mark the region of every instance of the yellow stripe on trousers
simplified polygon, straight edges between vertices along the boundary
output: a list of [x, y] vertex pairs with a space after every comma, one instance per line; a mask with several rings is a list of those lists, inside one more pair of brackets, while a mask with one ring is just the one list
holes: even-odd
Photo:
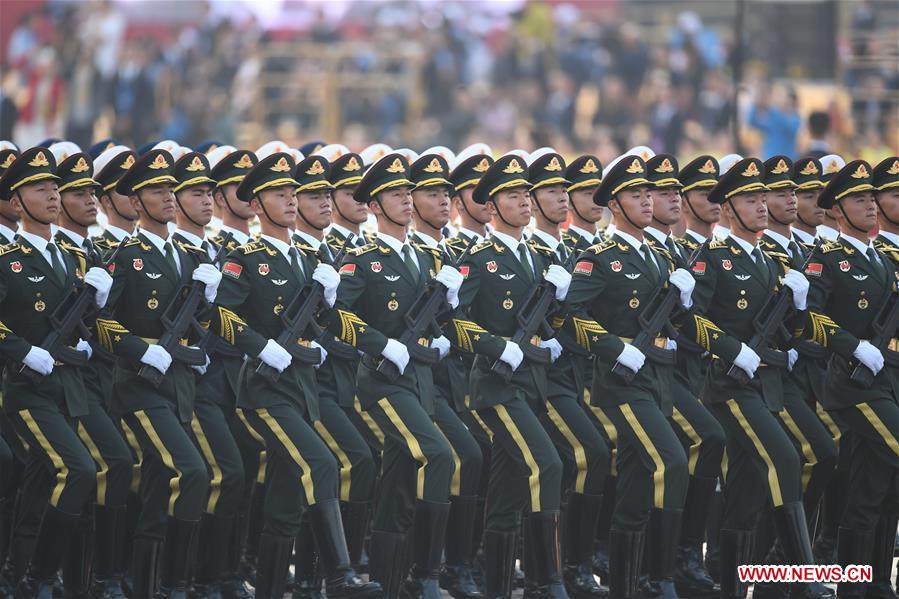
[[877, 432], [883, 439], [888, 447], [899, 457], [899, 442], [894, 434], [888, 428], [877, 413], [871, 407], [867, 402], [861, 402], [857, 407]]
[[[243, 409], [238, 409], [237, 414], [239, 418], [252, 438], [263, 447], [265, 447], [265, 441], [262, 435], [257, 431], [254, 428], [243, 413]], [[255, 482], [260, 485], [265, 483], [265, 476], [267, 461], [267, 453], [263, 448], [258, 455], [258, 466], [256, 480]]]
[[107, 478], [108, 480], [109, 467], [96, 444], [89, 434], [83, 423], [78, 422], [78, 435], [87, 448], [90, 454], [97, 464], [96, 485], [96, 501], [97, 505], [106, 506]]
[[314, 424], [315, 429], [338, 459], [340, 466], [340, 501], [350, 501], [350, 495], [352, 472], [352, 462], [336, 440], [321, 420], [316, 420]]
[[585, 483], [588, 472], [588, 466], [585, 449], [576, 436], [564, 420], [562, 416], [549, 400], [546, 404], [548, 414], [550, 419], [572, 448], [577, 469], [574, 492], [584, 494]]
[[135, 453], [138, 458], [132, 467], [132, 474], [130, 486], [130, 491], [135, 494], [139, 493], [140, 482], [141, 478], [141, 469], [143, 458], [143, 451], [133, 431], [122, 418], [120, 424], [125, 437], [126, 441]]
[[174, 510], [175, 504], [180, 494], [180, 481], [183, 473], [176, 467], [172, 456], [161, 440], [150, 419], [144, 411], [139, 411], [134, 414], [157, 451], [160, 455], [165, 466], [176, 473], [170, 480], [169, 484], [171, 491], [168, 508], [168, 516], [174, 516]]
[[537, 512], [541, 511], [540, 491], [540, 469], [523, 436], [507, 409], [504, 405], [495, 405], [494, 408], [498, 416], [522, 454], [524, 460], [530, 471], [529, 479], [529, 487], [531, 498], [531, 512]]
[[435, 421], [435, 425], [447, 441], [447, 442], [450, 447], [454, 464], [454, 470], [451, 482], [450, 496], [459, 496], [461, 489], [461, 461], [456, 451], [445, 432], [444, 432]]
[[744, 432], [753, 444], [757, 452], [766, 464], [768, 484], [774, 507], [778, 507], [783, 505], [782, 495], [777, 471], [770, 456], [759, 437], [749, 424], [738, 403], [733, 399], [729, 399], [726, 403], [733, 415], [737, 420]]
[[585, 390], [586, 404], [588, 408], [603, 428], [609, 440], [610, 446], [610, 475], [617, 476], [617, 448], [618, 438], [617, 431], [614, 425], [600, 407], [594, 406], [589, 403], [589, 391]]
[[654, 490], [654, 506], [657, 508], [664, 508], [665, 486], [665, 464], [660, 454], [636, 416], [631, 406], [627, 404], [622, 404], [619, 407], [626, 420], [654, 463], [655, 467], [653, 474]]
[[681, 428], [684, 433], [691, 441], [688, 453], [688, 471], [690, 475], [694, 475], [699, 453], [702, 443], [702, 439], [695, 429], [683, 413], [679, 411], [676, 407], [672, 407], [672, 417], [676, 424]]
[[815, 466], [818, 464], [818, 460], [810, 443], [788, 411], [785, 407], [777, 414], [784, 423], [792, 436], [800, 443], [801, 451], [805, 462], [803, 466], [802, 483], [803, 492], [805, 491]]
[[300, 481], [305, 493], [307, 505], [315, 505], [314, 486], [311, 469], [292, 440], [276, 419], [269, 413], [267, 409], [262, 409], [257, 410], [257, 414], [270, 429], [294, 461], [299, 467], [301, 471]]
[[362, 407], [358, 397], [354, 397], [354, 408], [355, 410], [363, 421], [369, 428], [381, 445], [383, 446], [385, 439], [385, 435], [378, 425], [371, 416]]
[[49, 457], [56, 471], [56, 484], [50, 498], [50, 504], [56, 508], [60, 497], [65, 488], [69, 469], [60, 455], [54, 448], [42, 431], [28, 409], [19, 411], [19, 414], [32, 434], [37, 439], [38, 443]]
[[210, 492], [206, 509], [207, 513], [214, 514], [217, 503], [220, 496], [223, 477], [223, 473], [217, 462], [213, 451], [198, 419], [194, 413], [191, 422], [191, 428], [197, 440], [206, 461], [212, 471], [212, 475], [210, 483]]
[[417, 439], [411, 431], [405, 424], [387, 398], [385, 397], [377, 401], [379, 407], [384, 411], [388, 418], [397, 429], [406, 442], [409, 451], [413, 458], [420, 463], [417, 476], [416, 498], [420, 500], [424, 498], [425, 475], [428, 462], [427, 458], [423, 452]]
[[821, 404], [816, 402], [816, 413], [820, 420], [822, 421], [829, 431], [834, 441], [838, 446], [842, 435], [842, 431], [829, 414], [825, 410]]

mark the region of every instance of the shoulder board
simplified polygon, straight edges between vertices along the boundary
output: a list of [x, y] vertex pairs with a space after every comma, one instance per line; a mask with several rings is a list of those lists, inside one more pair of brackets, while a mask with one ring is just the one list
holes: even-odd
[[260, 251], [265, 250], [266, 248], [265, 244], [259, 241], [252, 241], [237, 248], [245, 255], [246, 255]]
[[63, 249], [69, 252], [80, 254], [84, 254], [84, 250], [81, 248], [64, 239], [59, 239], [58, 245]]
[[686, 237], [682, 238], [676, 238], [675, 241], [676, 243], [694, 251], [700, 244], [694, 240]]
[[661, 255], [669, 261], [673, 261], [670, 251], [665, 247], [660, 245], [656, 245], [651, 249]]
[[183, 241], [176, 241], [177, 246], [184, 251], [191, 251], [197, 253], [205, 254], [207, 252], [201, 248]]
[[458, 245], [462, 246], [467, 245], [468, 241], [460, 237], [451, 237], [446, 239], [446, 244], [453, 246]]
[[820, 246], [821, 253], [829, 253], [835, 251], [842, 250], [843, 246], [839, 242], [833, 241], [827, 241]]
[[302, 251], [306, 253], [311, 253], [313, 254], [317, 251], [312, 247], [299, 240], [293, 240], [293, 246]]
[[129, 238], [123, 247], [129, 247], [137, 245], [141, 245], [142, 243], [139, 237], [135, 236]]
[[764, 249], [769, 250], [777, 250], [778, 247], [780, 247], [777, 243], [770, 242], [764, 239], [759, 239], [759, 243]]
[[470, 250], [469, 254], [472, 255], [483, 250], [493, 246], [492, 240], [487, 239], [482, 241], [477, 244]]
[[12, 243], [0, 246], [0, 256], [14, 252], [21, 249], [21, 246], [16, 242], [12, 242]]
[[617, 246], [617, 243], [613, 240], [610, 239], [594, 245], [590, 247], [588, 251], [591, 251], [595, 254], [599, 254], [612, 248]]
[[369, 243], [361, 247], [351, 249], [346, 253], [356, 256], [360, 256], [375, 250], [378, 248], [378, 245], [374, 243]]
[[362, 233], [365, 240], [369, 243], [373, 243], [377, 238], [377, 232], [367, 231]]
[[118, 242], [114, 242], [101, 235], [97, 235], [90, 238], [95, 247], [108, 248], [118, 244]]
[[325, 238], [325, 242], [329, 245], [339, 245], [343, 243], [343, 239], [333, 233], [329, 233]]
[[708, 249], [712, 250], [723, 249], [728, 249], [729, 247], [725, 240], [715, 239], [708, 244]]
[[552, 249], [544, 245], [539, 241], [532, 237], [526, 241], [529, 246], [536, 251], [547, 254], [553, 254], [554, 252]]
[[438, 256], [442, 254], [442, 250], [438, 247], [434, 247], [426, 245], [426, 244], [413, 241], [412, 244], [417, 250], [424, 252], [429, 253], [435, 256]]

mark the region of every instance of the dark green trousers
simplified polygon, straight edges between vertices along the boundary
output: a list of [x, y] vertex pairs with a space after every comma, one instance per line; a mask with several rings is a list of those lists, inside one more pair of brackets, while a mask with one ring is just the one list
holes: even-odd
[[339, 466], [339, 497], [341, 501], [366, 502], [372, 500], [376, 475], [375, 464], [371, 449], [344, 409], [332, 398], [322, 392], [319, 399], [320, 420], [313, 423], [313, 427], [337, 459]]
[[225, 518], [233, 517], [237, 513], [244, 490], [245, 476], [243, 459], [222, 406], [205, 397], [198, 396], [194, 406], [194, 413], [189, 428], [191, 438], [205, 461], [210, 478], [209, 494], [204, 509], [206, 513]]
[[718, 478], [725, 445], [725, 432], [716, 419], [691, 391], [680, 377], [673, 377], [672, 394], [672, 414], [669, 421], [687, 453], [689, 475], [704, 478]]
[[479, 488], [483, 465], [483, 456], [478, 443], [473, 435], [457, 413], [453, 410], [447, 398], [440, 396], [435, 406], [434, 423], [450, 444], [454, 465], [454, 469], [450, 486], [450, 496], [477, 496]]

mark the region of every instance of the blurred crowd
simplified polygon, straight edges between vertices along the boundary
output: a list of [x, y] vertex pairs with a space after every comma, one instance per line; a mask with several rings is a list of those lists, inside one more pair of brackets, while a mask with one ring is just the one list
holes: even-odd
[[[298, 144], [314, 139], [344, 142], [355, 150], [376, 141], [420, 149], [437, 143], [457, 148], [479, 140], [498, 148], [553, 146], [564, 152], [590, 151], [606, 159], [637, 143], [679, 155], [733, 151], [735, 143], [731, 123], [739, 118], [743, 150], [765, 157], [780, 153], [796, 157], [810, 148], [839, 150], [873, 160], [894, 150], [899, 86], [896, 67], [886, 71], [877, 66], [846, 70], [844, 85], [866, 91], [858, 100], [803, 107], [796, 84], [769, 84], [763, 70], [748, 69], [740, 94], [734, 95], [731, 72], [735, 48], [733, 31], [709, 26], [697, 12], [676, 13], [667, 30], [626, 22], [617, 10], [593, 15], [563, 3], [373, 2], [345, 0], [337, 17], [321, 3], [294, 3], [299, 30], [283, 31], [229, 1], [225, 10], [199, 0], [170, 23], [155, 17], [152, 29], [133, 19], [134, 2], [91, 1], [46, 3], [41, 10], [25, 13], [5, 43], [0, 94], [0, 139], [11, 139], [23, 148], [49, 137], [69, 139], [84, 147], [105, 135], [133, 145], [158, 139], [175, 139], [190, 146], [212, 139], [232, 140], [249, 146], [274, 137]], [[865, 2], [859, 4], [852, 27], [859, 32], [876, 29], [877, 13]]]

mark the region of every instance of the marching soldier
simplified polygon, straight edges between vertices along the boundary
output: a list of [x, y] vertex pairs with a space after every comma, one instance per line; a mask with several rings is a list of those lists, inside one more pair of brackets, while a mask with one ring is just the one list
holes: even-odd
[[[824, 210], [823, 219], [822, 224], [817, 227], [817, 237], [823, 238], [827, 241], [835, 241], [840, 235], [839, 225], [832, 210]], [[822, 170], [821, 180], [825, 185], [847, 164], [841, 156], [834, 154], [830, 154], [821, 158]]]
[[98, 183], [98, 197], [100, 207], [107, 219], [107, 223], [102, 234], [93, 240], [95, 245], [105, 253], [127, 237], [132, 235], [139, 215], [132, 205], [128, 197], [116, 192], [116, 183], [130, 168], [138, 157], [137, 153], [124, 146], [115, 146], [104, 151], [94, 162], [95, 179]]
[[[770, 502], [778, 538], [786, 559], [793, 564], [813, 563], [803, 504], [800, 457], [775, 415], [784, 407], [780, 371], [770, 365], [761, 366], [761, 357], [746, 343], [755, 333], [753, 322], [758, 312], [769, 303], [772, 293], [789, 288], [794, 309], [804, 311], [808, 283], [802, 274], [792, 269], [784, 274], [779, 264], [766, 256], [755, 242], [768, 221], [762, 179], [764, 164], [753, 157], [735, 162], [712, 189], [708, 200], [722, 205], [722, 213], [728, 213], [731, 232], [726, 239], [712, 242], [691, 269], [697, 282], [692, 310], [681, 319], [682, 335], [714, 354], [702, 398], [727, 433], [727, 457], [725, 506], [720, 539], [722, 597], [742, 597], [746, 591], [736, 574], [738, 565], [749, 562], [754, 527], [758, 512]], [[833, 595], [824, 585], [813, 583], [792, 587], [793, 596], [824, 597]], [[740, 370], [750, 381], [745, 384], [736, 376]]]
[[[18, 240], [0, 249], [0, 308], [6, 316], [0, 326], [0, 348], [7, 363], [3, 389], [4, 409], [19, 435], [30, 448], [21, 497], [45, 505], [27, 571], [16, 587], [15, 596], [49, 598], [65, 550], [78, 529], [82, 508], [95, 486], [96, 469], [92, 457], [75, 430], [78, 418], [88, 413], [82, 369], [59, 361], [40, 345], [52, 328], [50, 317], [79, 278], [96, 291], [95, 304], [101, 308], [109, 296], [110, 278], [102, 269], [87, 269], [84, 260], [60, 249], [51, 235], [51, 226], [57, 219], [60, 209], [55, 157], [46, 149], [36, 147], [25, 151], [10, 165], [0, 180], [0, 196], [19, 214], [21, 225]], [[54, 483], [48, 493], [38, 496], [47, 472], [53, 473]], [[64, 340], [79, 351], [86, 351], [87, 341], [74, 339]]]
[[[553, 355], [553, 365], [547, 369], [547, 387], [546, 412], [538, 411], [538, 417], [555, 445], [563, 462], [563, 511], [565, 572], [564, 577], [567, 591], [574, 597], [606, 597], [609, 593], [595, 582], [592, 569], [593, 543], [603, 500], [603, 485], [609, 469], [609, 449], [597, 427], [591, 423], [582, 406], [584, 382], [585, 351], [568, 335], [560, 334], [547, 342]], [[528, 243], [533, 251], [546, 254], [551, 262], [570, 270], [574, 257], [572, 251], [561, 239], [560, 226], [568, 216], [569, 199], [565, 189], [572, 183], [564, 178], [565, 160], [556, 152], [548, 152], [531, 161], [528, 172], [532, 204], [536, 209], [536, 227]], [[535, 540], [525, 537], [526, 555], [535, 550], [527, 546]], [[526, 570], [524, 575], [532, 577], [533, 573]]]
[[565, 172], [565, 177], [569, 182], [566, 190], [569, 198], [569, 204], [572, 212], [570, 222], [562, 238], [570, 250], [579, 253], [602, 241], [602, 235], [597, 229], [597, 224], [603, 218], [604, 208], [593, 202], [593, 194], [601, 181], [602, 165], [597, 157], [590, 155], [583, 155], [570, 163]]
[[[647, 360], [643, 352], [630, 343], [639, 331], [639, 307], [647, 302], [665, 282], [678, 288], [682, 305], [689, 306], [693, 280], [685, 270], [674, 268], [673, 258], [665, 251], [654, 251], [643, 239], [643, 229], [650, 224], [653, 213], [645, 162], [638, 156], [628, 154], [606, 169], [593, 201], [612, 210], [615, 233], [603, 243], [594, 246], [581, 255], [575, 267], [572, 288], [567, 301], [565, 328], [585, 350], [596, 355], [591, 400], [613, 424], [617, 435], [617, 461], [618, 477], [617, 502], [610, 534], [610, 596], [627, 598], [635, 593], [643, 549], [643, 528], [649, 515], [647, 548], [649, 578], [662, 583], [651, 592], [673, 597], [670, 583], [680, 531], [688, 465], [684, 449], [665, 417], [671, 410], [666, 400], [671, 383], [671, 369]], [[615, 364], [635, 374], [631, 383], [611, 371]], [[663, 337], [655, 341], [664, 348]]]
[[473, 201], [473, 190], [493, 162], [489, 147], [476, 144], [459, 153], [455, 160], [455, 164], [448, 179], [452, 185], [453, 192], [451, 198], [453, 208], [459, 216], [460, 225], [456, 237], [468, 242], [480, 242], [488, 235], [488, 228], [491, 218], [487, 208]]
[[343, 145], [331, 151], [331, 146], [327, 146], [317, 153], [330, 161], [331, 167], [328, 177], [329, 181], [334, 188], [332, 192], [332, 204], [336, 214], [332, 214], [330, 226], [327, 233], [326, 239], [331, 249], [339, 251], [345, 241], [349, 239], [349, 250], [366, 244], [360, 227], [368, 220], [368, 208], [353, 199], [353, 193], [362, 178], [363, 164], [359, 155], [348, 151]]
[[[669, 421], [687, 453], [689, 478], [678, 550], [677, 571], [673, 574], [678, 593], [684, 596], [716, 594], [718, 589], [702, 565], [702, 545], [709, 506], [714, 497], [726, 437], [720, 424], [700, 402], [698, 397], [677, 373], [672, 372], [672, 411]], [[649, 159], [646, 165], [653, 207], [652, 224], [644, 229], [646, 242], [656, 251], [667, 251], [679, 268], [690, 268], [689, 255], [674, 239], [672, 229], [681, 219], [681, 184], [677, 160], [669, 154], [659, 154]], [[697, 354], [698, 347], [684, 339], [684, 348], [677, 346], [678, 353]]]
[[[444, 336], [433, 342], [447, 354], [432, 368], [437, 396], [434, 405], [434, 423], [449, 442], [452, 450], [455, 467], [450, 488], [450, 503], [445, 548], [445, 564], [441, 572], [440, 585], [456, 599], [480, 599], [482, 595], [471, 574], [475, 521], [478, 515], [478, 491], [480, 486], [483, 458], [480, 447], [457, 412], [468, 412], [465, 401], [468, 391], [468, 370], [459, 352], [450, 350], [450, 341]], [[420, 250], [431, 253], [436, 261], [451, 265], [458, 257], [443, 236], [443, 230], [450, 218], [450, 196], [453, 188], [447, 179], [450, 171], [446, 159], [441, 155], [425, 153], [410, 165], [415, 228], [412, 240]]]
[[804, 250], [810, 250], [814, 245], [817, 234], [817, 227], [823, 222], [824, 212], [817, 204], [817, 198], [824, 187], [824, 183], [821, 178], [823, 168], [819, 160], [810, 157], [800, 159], [793, 163], [791, 178], [796, 184], [797, 209], [796, 220], [791, 227], [794, 239]]

